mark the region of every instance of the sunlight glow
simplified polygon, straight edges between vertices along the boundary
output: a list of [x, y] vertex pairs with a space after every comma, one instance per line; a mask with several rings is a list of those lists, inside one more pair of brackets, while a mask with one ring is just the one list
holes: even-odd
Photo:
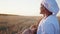
[[4, 14], [14, 14], [19, 15], [32, 16], [39, 16], [40, 14], [39, 15], [40, 12], [39, 7], [40, 9], [40, 4], [42, 0], [0, 0], [0, 15], [1, 13]]

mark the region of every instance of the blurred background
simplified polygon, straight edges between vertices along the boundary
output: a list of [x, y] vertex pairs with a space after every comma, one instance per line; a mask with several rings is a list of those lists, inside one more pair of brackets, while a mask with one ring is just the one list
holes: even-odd
[[[17, 34], [15, 33], [19, 34], [17, 33], [21, 34], [21, 32], [22, 32], [26, 29], [30, 27], [31, 25], [36, 24], [37, 24], [40, 19], [41, 21], [42, 15], [40, 15], [40, 9], [39, 11], [40, 5], [42, 0], [0, 0], [0, 34]], [[60, 11], [57, 15], [57, 17], [59, 21], [60, 24]], [[56, 0], [59, 6], [60, 9], [60, 0]]]

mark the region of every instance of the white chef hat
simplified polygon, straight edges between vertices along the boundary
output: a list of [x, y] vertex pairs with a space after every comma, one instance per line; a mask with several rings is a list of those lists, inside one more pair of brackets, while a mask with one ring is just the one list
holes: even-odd
[[44, 7], [54, 14], [55, 15], [59, 12], [59, 8], [57, 2], [56, 4], [56, 0], [43, 0], [41, 4], [45, 6]]

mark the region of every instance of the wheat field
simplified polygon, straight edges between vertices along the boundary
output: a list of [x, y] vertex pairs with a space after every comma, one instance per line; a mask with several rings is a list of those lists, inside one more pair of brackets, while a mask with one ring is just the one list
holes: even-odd
[[[23, 32], [23, 31], [31, 26], [31, 25], [35, 24], [39, 23], [37, 22], [43, 17], [39, 16], [25, 16], [13, 15], [1, 14], [0, 15], [0, 34], [14, 34], [19, 32], [19, 33]], [[60, 21], [60, 17], [58, 17], [59, 22]]]

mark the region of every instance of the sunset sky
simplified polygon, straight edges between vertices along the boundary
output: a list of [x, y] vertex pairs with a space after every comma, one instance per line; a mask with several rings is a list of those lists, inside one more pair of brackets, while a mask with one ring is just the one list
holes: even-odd
[[[18, 15], [31, 16], [39, 16], [40, 14], [39, 13], [40, 9], [39, 11], [40, 5], [40, 4], [42, 0], [0, 0], [0, 14], [14, 14]], [[60, 0], [57, 0], [59, 6], [60, 8]], [[59, 11], [58, 16], [60, 13]]]

